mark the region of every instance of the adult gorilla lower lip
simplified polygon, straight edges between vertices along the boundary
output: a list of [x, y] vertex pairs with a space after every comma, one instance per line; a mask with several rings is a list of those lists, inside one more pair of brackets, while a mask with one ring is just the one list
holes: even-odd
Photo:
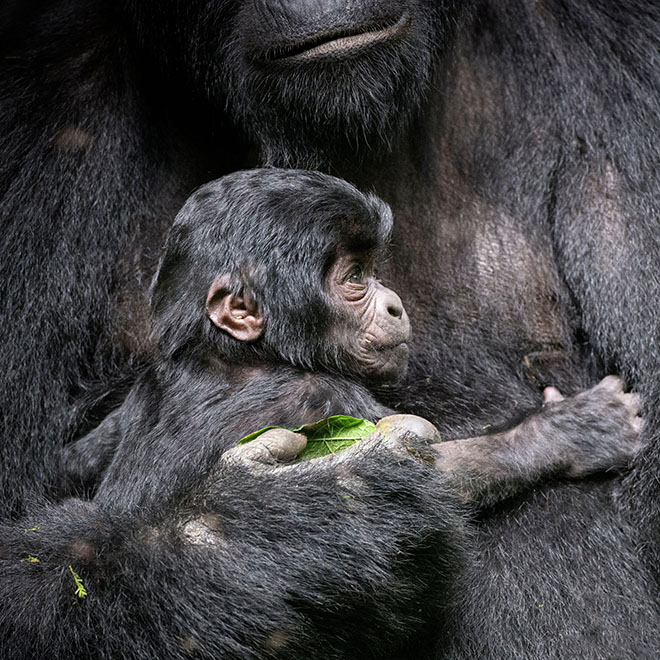
[[363, 27], [318, 33], [286, 45], [280, 46], [270, 51], [264, 59], [271, 62], [294, 62], [309, 61], [329, 57], [336, 58], [382, 43], [402, 38], [408, 33], [411, 22], [409, 15], [405, 12], [396, 22], [388, 26], [371, 29]]

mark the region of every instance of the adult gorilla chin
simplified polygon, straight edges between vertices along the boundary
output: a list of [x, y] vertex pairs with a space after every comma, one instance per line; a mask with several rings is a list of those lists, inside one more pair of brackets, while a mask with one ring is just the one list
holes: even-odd
[[215, 83], [225, 85], [232, 115], [240, 119], [264, 149], [266, 161], [310, 166], [329, 165], [336, 160], [356, 157], [363, 147], [371, 145], [380, 149], [410, 124], [426, 93], [437, 53], [436, 45], [446, 41], [447, 13], [456, 16], [454, 2], [406, 3], [393, 1], [377, 3], [349, 3], [333, 0], [326, 3], [281, 3], [273, 12], [273, 4], [265, 1], [243, 6], [236, 18], [234, 38]]
[[387, 148], [410, 122], [427, 94], [429, 82], [439, 57], [451, 43], [459, 22], [471, 3], [426, 0], [347, 3], [341, 0], [288, 2], [257, 0], [236, 5], [236, 12], [228, 11], [229, 3], [193, 3], [159, 21], [153, 21], [154, 6], [149, 3], [132, 3], [131, 11], [144, 45], [152, 54], [157, 47], [158, 58], [171, 73], [173, 51], [177, 62], [200, 89], [206, 90], [213, 104], [226, 100], [232, 117], [240, 120], [264, 150], [266, 162], [313, 167], [339, 159], [359, 157], [360, 147]]

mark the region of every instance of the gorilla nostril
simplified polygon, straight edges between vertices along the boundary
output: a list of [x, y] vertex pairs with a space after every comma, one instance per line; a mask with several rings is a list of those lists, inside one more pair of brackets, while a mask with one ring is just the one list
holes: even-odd
[[388, 313], [392, 316], [396, 318], [401, 318], [403, 311], [403, 310], [402, 306], [401, 306], [390, 304], [387, 309]]

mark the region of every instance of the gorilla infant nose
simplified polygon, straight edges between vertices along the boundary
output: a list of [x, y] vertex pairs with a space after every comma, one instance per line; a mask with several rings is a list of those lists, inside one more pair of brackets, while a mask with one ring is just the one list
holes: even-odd
[[380, 298], [380, 304], [379, 315], [383, 321], [385, 326], [390, 330], [387, 333], [391, 335], [388, 347], [395, 346], [409, 341], [411, 333], [411, 329], [409, 319], [402, 302], [398, 294], [390, 289], [382, 287]]
[[388, 314], [395, 319], [401, 319], [405, 312], [403, 304], [398, 294], [390, 289], [383, 289], [382, 304]]

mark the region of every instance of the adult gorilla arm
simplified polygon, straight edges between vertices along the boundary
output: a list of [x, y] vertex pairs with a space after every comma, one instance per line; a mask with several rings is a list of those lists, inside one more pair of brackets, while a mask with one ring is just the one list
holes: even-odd
[[[557, 260], [563, 276], [580, 304], [583, 322], [599, 351], [608, 357], [626, 377], [629, 383], [642, 393], [646, 411], [646, 446], [634, 463], [634, 469], [624, 482], [625, 497], [620, 500], [632, 515], [648, 567], [660, 578], [660, 548], [656, 540], [660, 537], [660, 487], [657, 476], [660, 459], [660, 350], [660, 316], [657, 305], [660, 295], [660, 204], [651, 186], [653, 168], [631, 150], [631, 154], [624, 154], [612, 148], [610, 153], [600, 152], [580, 165], [567, 167], [557, 180], [560, 192], [556, 222]], [[639, 117], [620, 124], [620, 134], [633, 133], [641, 126]], [[643, 120], [656, 135], [660, 129], [658, 118], [646, 115]]]
[[0, 246], [0, 293], [3, 323], [0, 346], [0, 515], [17, 516], [58, 488], [59, 452], [67, 441], [88, 431], [118, 405], [149, 348], [145, 294], [156, 266], [160, 245], [178, 208], [194, 187], [237, 166], [230, 138], [199, 138], [208, 127], [204, 104], [192, 102], [196, 119], [192, 120], [182, 107], [192, 100], [171, 89], [155, 90], [142, 66], [116, 8], [100, 1], [60, 0], [53, 2], [34, 2], [17, 13], [0, 57]]
[[[129, 518], [119, 506], [110, 509], [78, 500], [69, 500], [15, 524], [1, 527], [0, 581], [2, 648], [7, 657], [167, 658], [192, 657], [251, 658], [255, 657], [336, 658], [395, 650], [420, 623], [419, 602], [424, 602], [424, 618], [450, 596], [441, 579], [458, 567], [463, 539], [460, 514], [450, 499], [439, 472], [408, 450], [424, 451], [425, 443], [411, 432], [397, 432], [381, 443], [377, 438], [349, 454], [290, 466], [277, 466], [275, 459], [288, 460], [302, 447], [273, 442], [266, 435], [247, 446], [228, 451], [193, 492], [158, 511], [143, 510]], [[81, 598], [74, 572], [88, 594]]]
[[[596, 88], [588, 99], [581, 98], [579, 74], [561, 66], [553, 75], [562, 78], [578, 110], [570, 131], [559, 135], [560, 152], [553, 181], [553, 205], [551, 214], [555, 252], [560, 271], [579, 305], [583, 327], [600, 352], [616, 364], [631, 385], [644, 391], [656, 390], [652, 381], [659, 367], [660, 313], [652, 302], [660, 299], [660, 203], [657, 193], [657, 164], [660, 153], [658, 141], [650, 138], [660, 131], [656, 91], [660, 82], [660, 74], [653, 58], [635, 45], [634, 39], [642, 39], [648, 52], [656, 53], [660, 47], [657, 8], [649, 18], [642, 12], [625, 11], [625, 23], [614, 25], [598, 19], [599, 8], [585, 8], [581, 23], [574, 19], [566, 24], [559, 46], [593, 53], [603, 70], [593, 83]], [[585, 40], [588, 25], [598, 25], [598, 33]]]
[[553, 180], [551, 217], [556, 261], [560, 272], [580, 310], [581, 324], [598, 352], [643, 395], [648, 441], [625, 482], [627, 493], [620, 501], [630, 509], [651, 569], [659, 578], [660, 550], [657, 540], [660, 536], [660, 487], [657, 476], [660, 453], [660, 316], [657, 303], [660, 298], [660, 199], [657, 193], [660, 121], [657, 109], [660, 74], [655, 63], [660, 46], [658, 31], [660, 16], [656, 5], [649, 12], [625, 10], [621, 23], [605, 21], [599, 15], [601, 7], [584, 7], [581, 19], [564, 22], [559, 47], [572, 50], [575, 58], [592, 57], [602, 69], [592, 82], [589, 98], [583, 97], [580, 73], [569, 65], [559, 66], [552, 76], [562, 79], [574, 109], [573, 126], [562, 130], [558, 143], [562, 150]]
[[[4, 319], [0, 355], [0, 435], [4, 447], [0, 459], [0, 514], [18, 515], [57, 484], [58, 454], [64, 439], [85, 429], [90, 420], [83, 421], [92, 401], [112, 404], [107, 393], [126, 371], [130, 352], [140, 348], [136, 328], [142, 263], [150, 258], [137, 250], [140, 234], [158, 235], [160, 209], [151, 210], [135, 182], [146, 175], [146, 162], [139, 154], [146, 144], [129, 117], [137, 108], [129, 73], [116, 64], [110, 43], [121, 49], [121, 39], [103, 37], [96, 43], [89, 43], [80, 32], [99, 34], [99, 19], [87, 14], [76, 27], [63, 25], [73, 3], [60, 3], [31, 23], [33, 43], [17, 45], [0, 64], [0, 152], [6, 156], [0, 165], [0, 248], [6, 256], [0, 264], [0, 283]], [[119, 304], [122, 297], [129, 306], [134, 328], [126, 334], [119, 328], [115, 311], [107, 312], [110, 299]], [[92, 98], [101, 87], [108, 91], [103, 103], [95, 103]], [[50, 57], [37, 45], [40, 41], [53, 46]], [[125, 157], [120, 159], [116, 138], [120, 135]], [[151, 169], [150, 179], [159, 180], [163, 175]], [[166, 150], [151, 144], [167, 161]], [[131, 256], [120, 266], [119, 253]], [[20, 29], [12, 31], [11, 46]], [[91, 269], [85, 263], [86, 258], [95, 262]]]

